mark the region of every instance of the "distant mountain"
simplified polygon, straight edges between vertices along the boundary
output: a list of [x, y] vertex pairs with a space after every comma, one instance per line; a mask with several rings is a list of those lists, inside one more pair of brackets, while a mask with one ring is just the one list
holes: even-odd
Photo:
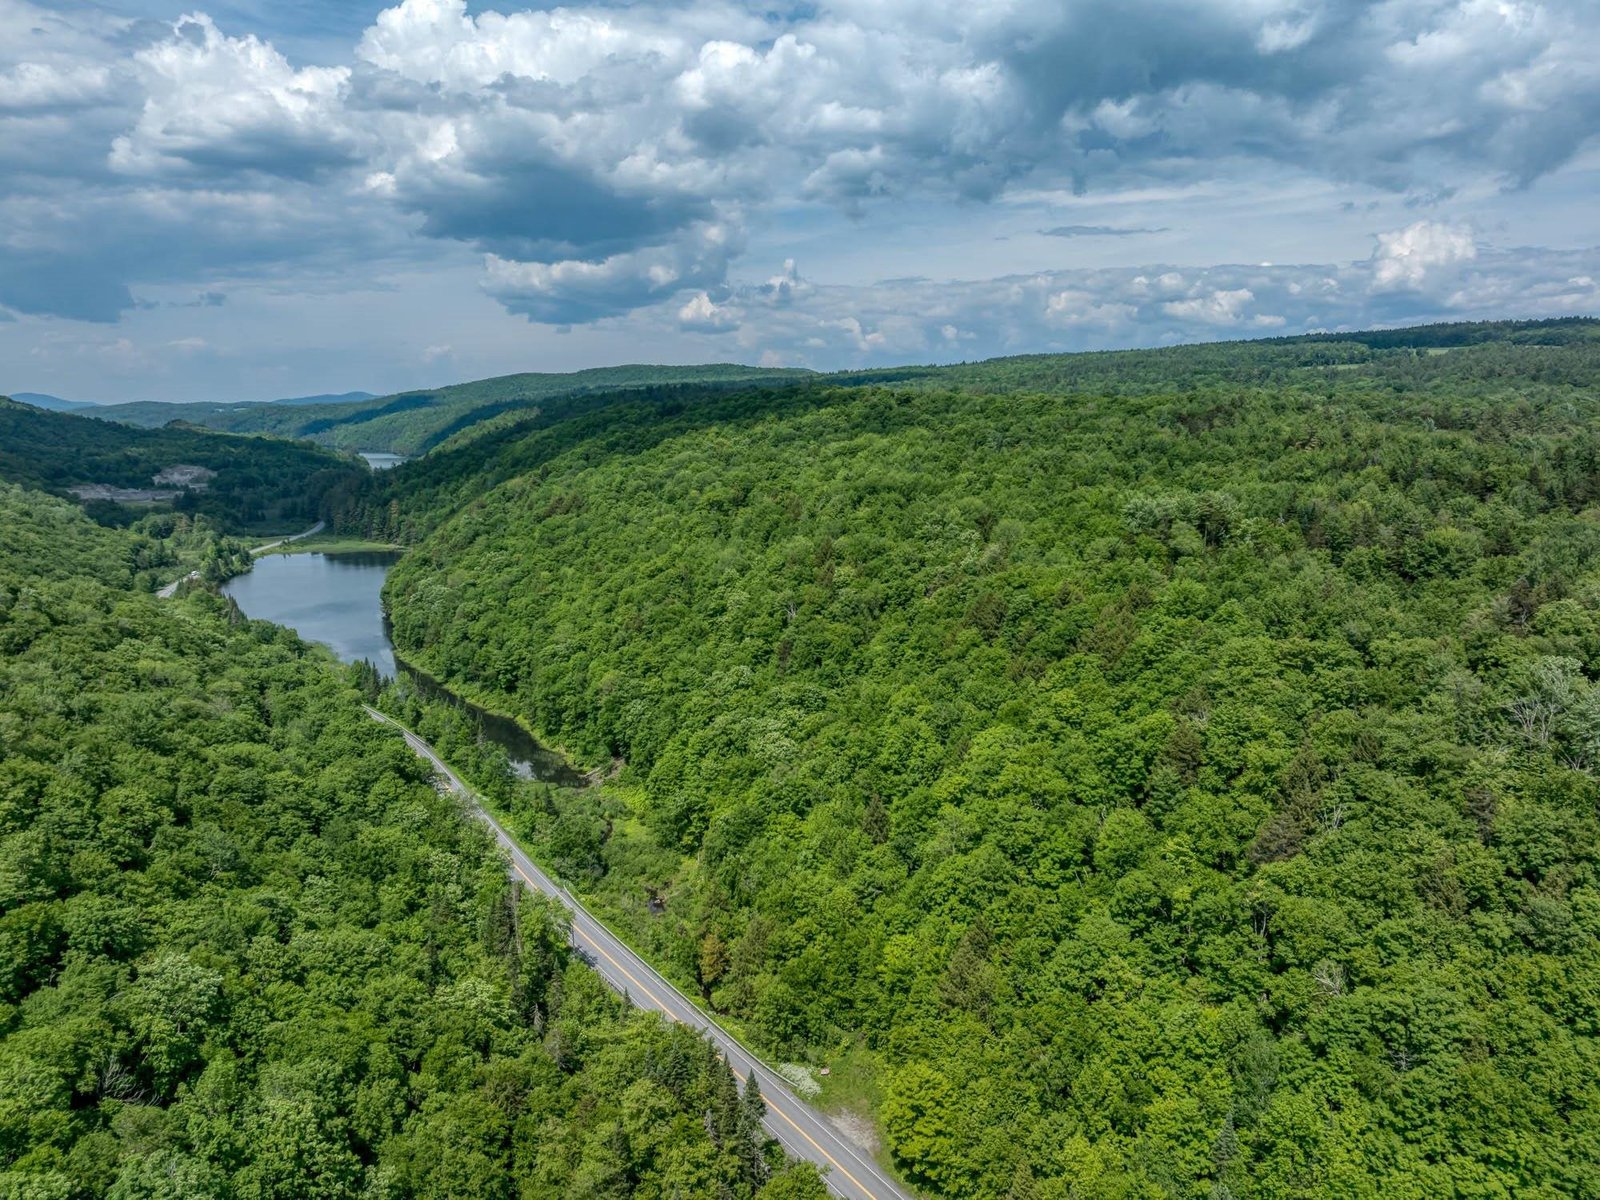
[[75, 412], [100, 407], [92, 402], [70, 401], [48, 394], [25, 392], [9, 393], [12, 399], [44, 410], [62, 412]]
[[625, 365], [566, 373], [526, 373], [377, 397], [353, 393], [358, 399], [308, 397], [301, 400], [233, 404], [211, 403], [134, 403], [104, 406], [93, 415], [136, 426], [153, 427], [178, 421], [223, 431], [308, 439], [348, 452], [390, 452], [408, 456], [419, 455], [473, 426], [516, 411], [564, 412], [618, 392], [689, 385], [730, 386], [808, 378], [813, 373], [799, 369], [749, 367], [733, 363], [690, 366]]
[[[127, 405], [66, 400], [49, 394], [26, 392], [8, 393], [12, 399], [49, 411], [66, 412], [80, 412], [94, 409], [123, 408]], [[302, 406], [352, 404], [374, 399], [378, 394], [358, 390], [341, 393], [329, 393], [283, 398], [266, 401], [244, 402], [253, 405]], [[176, 411], [191, 408], [189, 404], [158, 402], [132, 402], [142, 409], [159, 404]], [[217, 405], [205, 404], [206, 408], [217, 408]], [[220, 407], [237, 407], [232, 404]]]
[[354, 403], [376, 398], [377, 394], [363, 391], [350, 391], [345, 393], [312, 395], [279, 399], [265, 402], [264, 403], [282, 406], [301, 406], [325, 404], [339, 404]]

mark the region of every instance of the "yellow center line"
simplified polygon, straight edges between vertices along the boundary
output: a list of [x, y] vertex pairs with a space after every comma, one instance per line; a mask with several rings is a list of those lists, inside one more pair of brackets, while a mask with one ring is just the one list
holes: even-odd
[[[832, 1166], [837, 1169], [858, 1188], [869, 1195], [874, 1194], [767, 1096], [763, 1094], [763, 1101], [772, 1112], [781, 1117]], [[665, 1014], [676, 1019], [670, 1008], [600, 945], [579, 930], [574, 930], [589, 946], [601, 955]], [[513, 869], [535, 892], [543, 890], [513, 861]], [[746, 1077], [735, 1070], [734, 1074], [742, 1081]]]
[[[831, 1165], [859, 1189], [870, 1196], [874, 1194], [787, 1114], [763, 1093], [763, 1101], [770, 1110], [780, 1117]], [[419, 737], [391, 718], [368, 709], [379, 721], [399, 728], [405, 740], [444, 774], [455, 790], [470, 797], [470, 793], [466, 788]], [[579, 930], [573, 931], [594, 950], [601, 955], [646, 996], [662, 1013], [675, 1020], [672, 1010], [601, 946]], [[547, 894], [513, 859], [512, 868], [519, 877], [538, 893]], [[734, 1070], [734, 1074], [742, 1081], [747, 1077]]]

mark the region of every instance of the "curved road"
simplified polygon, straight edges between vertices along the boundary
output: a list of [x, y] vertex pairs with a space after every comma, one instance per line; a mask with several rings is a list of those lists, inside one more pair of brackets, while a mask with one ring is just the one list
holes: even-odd
[[378, 710], [365, 706], [370, 717], [399, 731], [415, 753], [427, 760], [474, 814], [490, 827], [497, 841], [509, 856], [511, 873], [537, 891], [560, 901], [571, 914], [572, 941], [580, 954], [609, 983], [640, 1009], [658, 1012], [707, 1036], [717, 1047], [741, 1082], [752, 1072], [756, 1073], [767, 1110], [765, 1126], [792, 1157], [811, 1162], [821, 1168], [830, 1191], [845, 1200], [912, 1200], [909, 1193], [894, 1183], [866, 1154], [848, 1141], [819, 1113], [796, 1097], [782, 1079], [757, 1059], [590, 914], [579, 901], [536, 866], [501, 825], [481, 807], [475, 795], [422, 738]]
[[275, 541], [249, 549], [250, 556], [258, 556], [280, 546], [301, 540], [322, 532], [326, 525], [325, 521], [319, 520], [315, 525], [300, 533], [284, 537]]
[[[285, 537], [276, 541], [252, 548], [248, 551], [252, 558], [285, 544], [295, 542], [321, 532], [325, 527], [325, 521], [318, 521], [316, 524], [301, 533]], [[180, 585], [186, 581], [201, 579], [199, 571], [192, 571], [160, 589], [155, 594], [160, 598], [169, 599], [175, 596]]]

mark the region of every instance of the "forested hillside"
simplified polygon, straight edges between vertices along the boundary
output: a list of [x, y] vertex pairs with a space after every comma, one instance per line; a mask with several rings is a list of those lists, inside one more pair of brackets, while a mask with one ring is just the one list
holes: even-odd
[[683, 367], [638, 365], [592, 369], [569, 373], [525, 373], [351, 402], [289, 405], [280, 402], [237, 405], [140, 403], [104, 406], [96, 415], [140, 426], [161, 426], [176, 419], [223, 431], [270, 434], [284, 438], [305, 438], [346, 451], [391, 452], [410, 456], [430, 450], [465, 429], [508, 413], [528, 415], [538, 407], [565, 415], [582, 410], [590, 397], [643, 387], [678, 384], [729, 385], [766, 378], [803, 377], [811, 373], [802, 370], [755, 368], [730, 363]]
[[816, 1174], [786, 1166], [754, 1124], [760, 1101], [739, 1094], [728, 1068], [689, 1033], [628, 1010], [567, 952], [559, 910], [513, 890], [485, 832], [436, 790], [403, 742], [364, 717], [352, 678], [280, 628], [247, 621], [209, 592], [166, 604], [132, 590], [140, 573], [136, 536], [97, 527], [66, 503], [0, 484], [0, 1196], [47, 1200], [79, 1198], [632, 1197], [704, 1196], [820, 1200]]
[[[310, 525], [324, 515], [320, 499], [331, 490], [360, 480], [366, 473], [356, 461], [312, 445], [269, 438], [227, 437], [208, 431], [182, 428], [140, 429], [82, 415], [48, 412], [0, 398], [0, 479], [61, 494], [76, 484], [179, 493], [169, 504], [184, 513], [201, 514], [231, 531], [274, 530]], [[187, 465], [215, 473], [193, 490], [155, 482], [160, 472]], [[109, 520], [118, 518], [113, 506], [93, 500]]]
[[879, 382], [738, 395], [674, 412], [658, 405], [502, 438], [491, 459], [506, 482], [475, 487], [468, 466], [409, 465], [385, 482], [390, 511], [428, 535], [392, 573], [388, 593], [399, 650], [442, 679], [616, 774], [607, 788], [514, 801], [539, 851], [760, 1044], [792, 1057], [865, 1065], [890, 1154], [927, 1194], [942, 1197], [1566, 1196], [1600, 1194], [1600, 687], [1600, 350], [1590, 322], [1538, 327], [999, 361]]
[[192, 571], [213, 584], [249, 568], [249, 548], [240, 540], [223, 534], [205, 518], [173, 513], [149, 514], [117, 530], [86, 523], [78, 509], [7, 484], [0, 478], [0, 491], [7, 519], [0, 523], [0, 557], [12, 562], [27, 562], [29, 578], [56, 580], [90, 577], [142, 592], [151, 592]]

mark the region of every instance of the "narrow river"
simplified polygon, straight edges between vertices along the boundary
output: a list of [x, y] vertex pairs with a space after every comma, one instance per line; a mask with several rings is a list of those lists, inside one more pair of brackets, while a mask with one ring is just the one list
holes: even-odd
[[257, 559], [251, 571], [227, 581], [220, 590], [235, 600], [244, 614], [292, 628], [303, 638], [326, 645], [343, 662], [371, 661], [386, 679], [399, 676], [427, 698], [461, 707], [476, 718], [485, 737], [502, 748], [521, 777], [568, 786], [581, 786], [583, 779], [562, 756], [542, 745], [514, 721], [466, 702], [396, 656], [381, 603], [381, 590], [389, 568], [399, 559], [397, 551], [335, 554], [309, 553], [266, 555]]

